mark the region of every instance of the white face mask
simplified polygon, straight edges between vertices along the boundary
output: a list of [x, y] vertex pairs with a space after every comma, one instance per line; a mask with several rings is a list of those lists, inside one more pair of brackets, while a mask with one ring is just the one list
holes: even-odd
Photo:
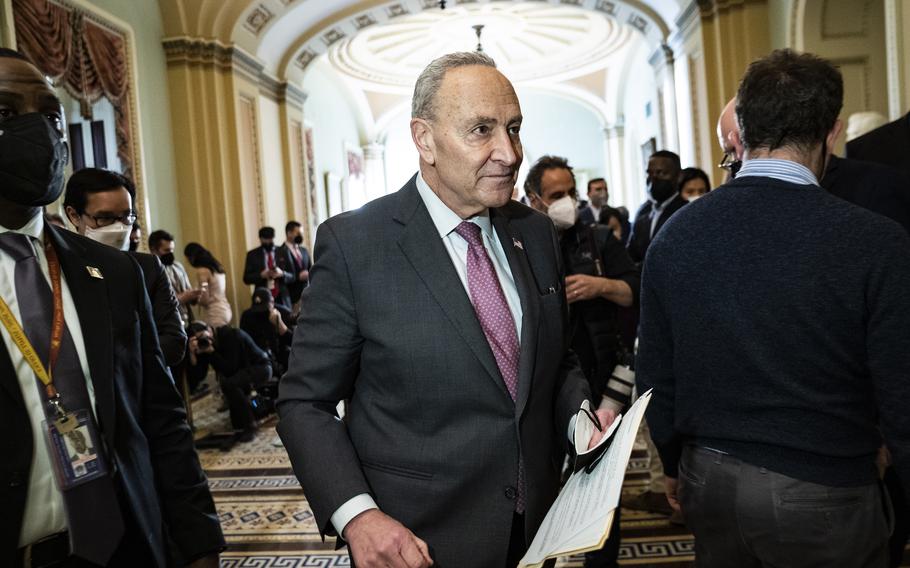
[[696, 194], [688, 197], [687, 199], [690, 203], [695, 201], [702, 197], [703, 197], [704, 194]]
[[563, 230], [568, 229], [574, 225], [576, 220], [576, 213], [577, 205], [575, 200], [570, 196], [566, 196], [555, 201], [549, 205], [547, 212], [548, 215], [554, 223], [558, 230]]
[[100, 228], [85, 227], [85, 236], [90, 239], [123, 251], [128, 250], [129, 244], [129, 238], [132, 227], [121, 222], [116, 222], [111, 225]]

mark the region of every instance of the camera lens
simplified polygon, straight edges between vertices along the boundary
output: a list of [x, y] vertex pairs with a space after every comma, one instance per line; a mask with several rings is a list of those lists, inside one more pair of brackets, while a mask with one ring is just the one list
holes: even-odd
[[201, 348], [207, 348], [211, 346], [211, 341], [208, 337], [202, 337], [197, 340], [197, 345]]

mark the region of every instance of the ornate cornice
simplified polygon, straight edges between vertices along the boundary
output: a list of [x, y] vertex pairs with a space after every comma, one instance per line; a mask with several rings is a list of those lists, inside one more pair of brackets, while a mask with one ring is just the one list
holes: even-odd
[[733, 7], [747, 4], [760, 3], [766, 3], [768, 0], [696, 0], [703, 18], [710, 18], [721, 12], [728, 10]]
[[649, 58], [649, 64], [656, 70], [660, 70], [665, 67], [669, 67], [673, 65], [675, 60], [673, 50], [665, 43], [658, 46]]
[[307, 97], [305, 93], [295, 85], [274, 77], [264, 70], [264, 65], [246, 51], [235, 46], [224, 45], [218, 41], [188, 38], [169, 38], [162, 41], [168, 65], [184, 65], [208, 67], [214, 67], [220, 70], [237, 72], [258, 85], [260, 94], [276, 102], [288, 102], [302, 108]]

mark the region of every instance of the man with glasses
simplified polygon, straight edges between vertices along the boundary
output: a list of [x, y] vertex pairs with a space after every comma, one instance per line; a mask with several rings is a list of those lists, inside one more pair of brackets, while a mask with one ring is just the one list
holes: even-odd
[[[129, 179], [115, 172], [96, 168], [85, 168], [72, 175], [67, 183], [64, 201], [65, 213], [78, 233], [94, 240], [121, 250], [127, 250], [136, 215], [132, 207], [135, 197], [134, 185]], [[160, 345], [166, 361], [170, 368], [178, 365], [183, 358], [187, 339], [178, 310], [179, 304], [162, 265], [156, 256], [132, 251], [131, 256], [138, 262], [144, 274], [146, 289], [151, 300]]]
[[723, 158], [717, 167], [726, 171], [725, 183], [734, 178], [742, 165], [742, 161], [744, 149], [741, 140], [735, 112], [735, 96], [725, 106], [717, 122], [717, 133], [718, 141], [723, 152]]

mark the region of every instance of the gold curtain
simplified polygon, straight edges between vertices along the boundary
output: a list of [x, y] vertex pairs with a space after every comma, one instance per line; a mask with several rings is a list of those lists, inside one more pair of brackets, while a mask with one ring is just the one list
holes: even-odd
[[18, 48], [58, 85], [63, 87], [81, 103], [83, 115], [90, 116], [91, 106], [101, 98], [107, 98], [114, 108], [117, 152], [125, 176], [131, 177], [134, 167], [131, 145], [129, 77], [126, 43], [124, 36], [91, 21], [81, 10], [52, 3], [47, 0], [13, 0], [14, 18]]

